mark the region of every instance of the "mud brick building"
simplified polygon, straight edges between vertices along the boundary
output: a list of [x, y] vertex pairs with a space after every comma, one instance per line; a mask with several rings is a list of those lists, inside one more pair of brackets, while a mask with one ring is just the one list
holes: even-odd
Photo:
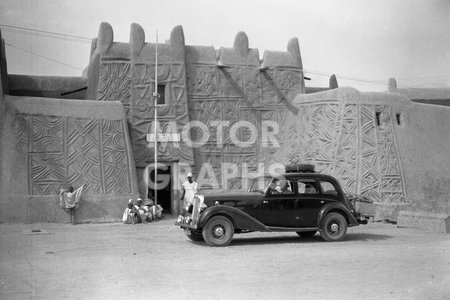
[[[243, 179], [277, 163], [307, 162], [315, 164], [317, 171], [337, 176], [346, 192], [365, 194], [378, 204], [377, 218], [396, 219], [399, 210], [406, 207], [424, 211], [449, 212], [448, 195], [450, 191], [450, 137], [450, 89], [397, 89], [394, 78], [390, 80], [388, 91], [366, 93], [347, 87], [339, 88], [334, 77], [330, 78], [330, 87], [305, 87], [299, 42], [295, 37], [287, 43], [286, 51], [265, 51], [261, 57], [257, 49], [250, 48], [247, 35], [242, 31], [237, 34], [232, 47], [186, 46], [182, 26], [177, 26], [172, 30], [169, 40], [160, 44], [146, 42], [143, 27], [132, 23], [129, 43], [115, 42], [113, 30], [108, 23], [101, 23], [98, 37], [92, 40], [89, 66], [81, 77], [28, 76], [8, 74], [4, 43], [1, 52], [1, 149], [0, 222], [65, 222], [68, 216], [58, 207], [57, 191], [63, 186], [87, 184], [82, 204], [77, 215], [80, 221], [109, 221], [118, 219], [129, 198], [145, 197], [152, 188], [145, 179], [154, 175], [148, 166], [154, 162], [154, 148], [148, 137], [153, 132], [155, 108], [153, 93], [159, 93], [157, 112], [161, 132], [178, 137], [182, 140], [158, 142], [158, 164], [165, 167], [157, 172], [168, 184], [158, 192], [158, 200], [168, 212], [179, 213], [180, 185], [189, 167], [200, 177], [203, 188], [246, 188]], [[228, 174], [230, 165], [239, 167], [238, 174]], [[264, 133], [274, 137], [276, 143], [266, 141]], [[157, 92], [155, 88], [156, 47], [157, 51]], [[188, 140], [201, 143], [193, 146]]]

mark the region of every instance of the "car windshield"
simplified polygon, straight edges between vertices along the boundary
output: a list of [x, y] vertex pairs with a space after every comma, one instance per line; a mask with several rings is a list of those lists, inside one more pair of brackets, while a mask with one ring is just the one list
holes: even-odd
[[264, 194], [266, 189], [271, 181], [271, 178], [269, 177], [259, 177], [252, 180], [250, 187], [249, 192], [258, 192]]

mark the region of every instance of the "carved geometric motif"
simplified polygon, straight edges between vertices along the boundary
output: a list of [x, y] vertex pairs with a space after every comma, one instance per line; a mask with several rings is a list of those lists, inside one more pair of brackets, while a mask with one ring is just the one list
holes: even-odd
[[153, 158], [153, 150], [148, 148], [147, 145], [146, 135], [152, 132], [152, 121], [154, 118], [154, 109], [150, 107], [148, 108], [139, 107], [135, 107], [133, 110], [133, 123], [130, 127], [130, 134], [133, 152], [134, 152], [134, 158], [137, 164], [141, 164], [145, 165], [147, 158]]
[[105, 186], [105, 194], [114, 193], [116, 194], [131, 193], [131, 180], [128, 165], [128, 158], [124, 141], [124, 130], [122, 120], [102, 120], [102, 129], [101, 133], [102, 137], [103, 170]]
[[277, 105], [281, 104], [282, 100], [286, 101], [290, 101], [293, 97], [297, 93], [301, 92], [302, 83], [301, 72], [297, 70], [293, 69], [270, 69], [262, 72], [261, 80], [262, 90], [262, 104], [267, 105]]
[[31, 143], [31, 152], [63, 152], [63, 118], [54, 116], [35, 115], [31, 117], [31, 125], [32, 130]]
[[102, 175], [100, 167], [101, 162], [100, 153], [100, 136], [99, 120], [95, 119], [67, 118], [66, 154], [67, 166], [67, 179], [69, 183], [75, 187], [84, 184], [88, 184], [86, 188], [86, 192], [90, 192], [96, 194], [102, 193]]
[[341, 104], [343, 111], [340, 138], [338, 144], [336, 155], [335, 171], [334, 174], [340, 181], [345, 192], [357, 193], [357, 177], [358, 159], [359, 161], [358, 154], [358, 110], [357, 106], [353, 104]]
[[262, 93], [261, 80], [261, 73], [259, 69], [255, 68], [242, 68], [243, 75], [244, 81], [244, 98], [243, 105], [250, 107], [251, 106], [261, 106]]
[[277, 85], [282, 93], [285, 97], [285, 98], [289, 100], [293, 98], [297, 94], [301, 92], [302, 82], [302, 77], [303, 75], [301, 71], [290, 69], [278, 69], [277, 72]]
[[[183, 98], [185, 89], [184, 86], [184, 67], [180, 64], [158, 64], [158, 85], [165, 85], [165, 98], [167, 101], [161, 108], [163, 110], [169, 106], [179, 103]], [[154, 64], [135, 63], [133, 70], [133, 96], [134, 106], [154, 106], [154, 97], [153, 97], [155, 81], [155, 68]], [[161, 114], [166, 115], [167, 111]]]
[[380, 106], [376, 106], [375, 110], [378, 114], [379, 122], [380, 126], [377, 127], [378, 148], [381, 180], [381, 185], [382, 203], [389, 204], [396, 204], [404, 202], [404, 189], [401, 169], [399, 160], [398, 151], [396, 146], [390, 107], [385, 105]]
[[220, 68], [218, 73], [219, 85], [218, 89], [219, 93], [219, 96], [224, 97], [243, 97], [243, 85], [242, 72], [241, 68], [237, 67], [227, 67], [225, 68]]
[[[138, 166], [144, 166], [149, 162], [154, 160], [154, 147], [153, 143], [148, 143], [146, 139], [146, 135], [154, 131], [152, 124], [154, 119], [154, 98], [153, 94], [155, 89], [155, 65], [144, 63], [133, 63], [133, 102], [130, 111], [133, 117], [131, 121], [130, 132], [135, 161]], [[189, 118], [187, 106], [184, 63], [172, 63], [158, 64], [158, 75], [157, 73], [158, 85], [165, 85], [164, 96], [165, 104], [158, 105], [157, 110], [161, 130], [167, 134], [169, 129], [171, 133], [180, 133], [183, 127], [189, 122]], [[192, 150], [182, 143], [158, 143], [158, 158], [161, 160], [171, 161], [179, 159], [186, 162], [193, 162], [193, 154]], [[172, 124], [170, 128], [168, 124]]]
[[364, 105], [360, 105], [360, 133], [361, 137], [360, 154], [360, 168], [359, 177], [360, 184], [359, 193], [368, 196], [375, 201], [379, 202], [381, 198], [380, 191], [380, 176], [378, 159], [377, 136], [374, 115], [375, 117], [374, 106]]
[[313, 105], [309, 105], [307, 111], [306, 110], [308, 120], [305, 125], [305, 136], [303, 148], [304, 157], [305, 161], [314, 163], [318, 172], [322, 172], [332, 174], [337, 147], [337, 138], [339, 137], [340, 121], [340, 110], [338, 104], [317, 104]]
[[302, 146], [303, 137], [301, 135], [301, 129], [302, 124], [299, 117], [290, 113], [284, 112], [284, 118], [279, 121], [278, 126], [279, 134], [273, 135], [272, 128], [268, 127], [271, 124], [267, 124], [265, 142], [261, 142], [259, 146], [268, 147], [275, 143], [276, 150], [275, 161], [279, 163], [289, 164], [298, 163], [303, 161]]
[[[124, 142], [123, 120], [111, 121], [81, 118], [61, 117], [42, 115], [32, 115], [18, 114], [16, 119], [17, 123], [16, 128], [19, 137], [16, 147], [28, 155], [28, 193], [34, 195], [54, 195], [61, 187], [69, 185], [76, 187], [86, 183], [85, 192], [89, 194], [116, 193], [131, 193], [131, 184], [127, 152]], [[99, 127], [102, 121], [104, 126]]]
[[263, 106], [272, 105], [276, 105], [280, 104], [281, 99], [279, 96], [280, 93], [276, 85], [276, 83], [275, 70], [271, 69], [270, 69], [263, 71], [260, 77], [262, 90], [262, 96], [260, 99], [260, 105]]
[[[260, 124], [258, 124], [255, 111], [240, 108], [240, 102], [236, 105], [238, 109], [237, 114], [238, 118], [236, 123], [230, 122], [230, 126], [225, 131], [224, 137], [225, 135], [224, 151], [231, 153], [252, 153], [254, 156], [260, 144], [259, 132], [261, 132]], [[231, 101], [226, 101], [224, 104], [224, 117], [230, 110]], [[232, 133], [234, 141], [230, 138]], [[228, 120], [229, 116], [224, 119]]]
[[279, 69], [278, 71], [277, 69], [278, 84], [279, 88], [283, 91], [288, 90], [293, 90], [298, 88], [301, 84], [302, 77], [302, 73], [300, 71], [293, 69]]
[[18, 153], [24, 153], [28, 152], [29, 136], [29, 130], [30, 126], [28, 123], [29, 116], [25, 114], [16, 113], [15, 118], [15, 131], [17, 138], [18, 139], [16, 144], [15, 149]]
[[29, 155], [29, 174], [31, 182], [30, 189], [31, 194], [35, 195], [56, 194], [63, 183], [66, 183], [64, 154], [60, 153], [33, 153]]
[[[193, 103], [191, 103], [191, 108], [190, 112], [191, 114], [192, 120], [198, 121], [204, 124], [208, 127], [210, 136], [207, 141], [211, 143], [216, 143], [218, 139], [217, 135], [218, 131], [218, 126], [213, 126], [211, 122], [220, 121], [223, 119], [222, 113], [223, 107], [222, 109], [223, 101], [215, 101], [209, 100], [207, 101], [196, 101]], [[206, 137], [205, 136], [205, 131], [199, 127], [193, 126], [191, 130], [191, 140], [195, 142], [199, 141], [203, 141]], [[224, 138], [225, 134], [222, 134], [222, 141]], [[225, 132], [224, 128], [222, 131]]]
[[205, 65], [187, 64], [187, 89], [189, 96], [209, 96], [209, 97], [218, 95], [218, 91], [217, 86], [218, 86], [217, 79], [216, 67], [214, 66]]
[[97, 99], [104, 101], [120, 101], [124, 104], [130, 104], [131, 94], [131, 76], [130, 72], [131, 66], [129, 62], [109, 62], [107, 63], [103, 62], [100, 66], [99, 82], [98, 84]]

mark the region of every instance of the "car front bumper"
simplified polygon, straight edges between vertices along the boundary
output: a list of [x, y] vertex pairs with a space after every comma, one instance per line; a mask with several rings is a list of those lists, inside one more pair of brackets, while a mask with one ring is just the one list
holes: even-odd
[[175, 223], [175, 226], [178, 226], [182, 228], [196, 230], [198, 227], [196, 223], [193, 219], [188, 216], [185, 217], [180, 215]]

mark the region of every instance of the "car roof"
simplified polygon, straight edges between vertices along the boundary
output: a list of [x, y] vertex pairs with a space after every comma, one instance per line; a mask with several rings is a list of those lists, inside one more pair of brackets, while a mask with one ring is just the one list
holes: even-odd
[[318, 178], [327, 179], [336, 180], [333, 176], [325, 174], [312, 172], [290, 172], [288, 173], [283, 173], [275, 176], [270, 174], [266, 174], [252, 178], [252, 179], [261, 178], [274, 178], [278, 179], [291, 178], [315, 178], [320, 179]]
[[285, 173], [280, 177], [291, 178], [293, 177], [298, 178], [318, 178], [327, 179], [336, 180], [334, 177], [326, 174], [318, 173], [297, 172], [293, 173]]

